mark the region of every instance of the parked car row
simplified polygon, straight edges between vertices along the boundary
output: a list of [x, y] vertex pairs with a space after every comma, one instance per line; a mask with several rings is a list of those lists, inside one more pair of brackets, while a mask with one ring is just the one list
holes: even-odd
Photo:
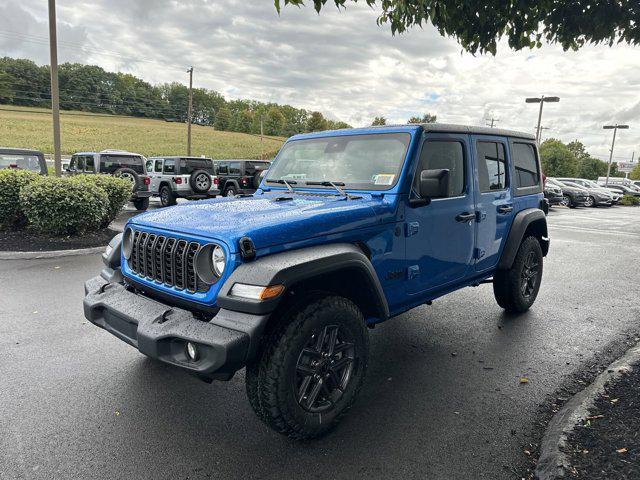
[[606, 184], [606, 179], [599, 179], [599, 184], [589, 179], [562, 177], [563, 178], [555, 178], [547, 177], [545, 185], [545, 197], [548, 201], [550, 205], [560, 205], [572, 208], [580, 206], [592, 207], [605, 206], [611, 206], [619, 203], [625, 194], [640, 197], [640, 181], [635, 182], [621, 178], [615, 180], [625, 180], [612, 183]]
[[206, 157], [174, 156], [152, 157], [148, 159], [139, 154], [123, 151], [105, 150], [101, 152], [86, 152], [74, 154], [66, 171], [67, 174], [87, 174], [100, 173], [116, 175], [129, 180], [132, 185], [132, 201], [137, 210], [147, 210], [150, 197], [159, 197], [162, 207], [174, 205], [179, 197], [192, 200], [210, 198], [220, 195], [231, 196], [253, 193], [259, 186], [262, 173], [268, 169], [270, 162], [251, 160], [214, 160]]

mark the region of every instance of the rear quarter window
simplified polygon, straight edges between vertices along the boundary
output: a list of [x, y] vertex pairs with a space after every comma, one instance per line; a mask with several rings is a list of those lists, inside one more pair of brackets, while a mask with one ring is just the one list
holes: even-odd
[[107, 173], [111, 174], [120, 168], [129, 168], [139, 174], [145, 174], [144, 162], [142, 157], [136, 156], [101, 155], [100, 168], [101, 173]]
[[540, 184], [540, 176], [534, 146], [528, 143], [514, 142], [512, 145], [512, 159], [515, 173], [514, 178], [515, 187], [531, 187]]

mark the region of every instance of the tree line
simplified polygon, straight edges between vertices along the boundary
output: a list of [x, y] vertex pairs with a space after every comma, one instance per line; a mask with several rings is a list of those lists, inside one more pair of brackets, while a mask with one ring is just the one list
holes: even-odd
[[[169, 121], [186, 122], [188, 107], [188, 87], [177, 82], [153, 85], [130, 74], [106, 71], [99, 66], [74, 63], [64, 63], [59, 66], [60, 109], [162, 119]], [[346, 123], [325, 118], [322, 113], [274, 103], [266, 103], [253, 100], [226, 100], [219, 92], [201, 88], [193, 88], [193, 123], [212, 126], [220, 130], [257, 134], [261, 132], [261, 122], [264, 135], [287, 137], [299, 133], [351, 127]], [[0, 104], [51, 108], [50, 66], [39, 66], [29, 59], [0, 58]]]
[[[562, 177], [583, 178], [592, 180], [596, 180], [607, 175], [607, 167], [608, 163], [592, 156], [588, 153], [584, 145], [580, 141], [576, 140], [566, 144], [557, 139], [551, 138], [543, 142], [540, 147], [541, 162], [543, 171], [548, 177]], [[625, 173], [618, 171], [617, 163], [613, 162], [611, 166], [610, 176], [615, 177], [624, 177]]]

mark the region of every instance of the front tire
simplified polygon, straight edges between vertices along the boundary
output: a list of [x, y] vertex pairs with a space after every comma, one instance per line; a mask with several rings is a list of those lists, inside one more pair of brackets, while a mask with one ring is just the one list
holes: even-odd
[[596, 203], [594, 197], [590, 196], [589, 196], [586, 201], [585, 204], [586, 207], [596, 207]]
[[267, 338], [261, 354], [255, 363], [246, 368], [246, 385], [250, 403], [257, 416], [275, 431], [296, 439], [305, 439], [318, 437], [328, 432], [338, 423], [340, 418], [352, 405], [364, 381], [368, 360], [369, 343], [363, 315], [355, 304], [346, 298], [335, 296], [324, 296], [310, 301], [286, 315]]
[[528, 310], [534, 303], [540, 288], [543, 270], [543, 253], [539, 242], [534, 236], [528, 236], [522, 241], [510, 270], [497, 270], [493, 281], [494, 295], [498, 304], [508, 312], [513, 313], [522, 313]]

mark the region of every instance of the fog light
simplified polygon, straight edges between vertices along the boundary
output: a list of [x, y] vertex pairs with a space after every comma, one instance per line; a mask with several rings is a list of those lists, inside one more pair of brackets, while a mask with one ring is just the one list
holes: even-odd
[[190, 361], [196, 361], [198, 358], [198, 352], [197, 348], [195, 344], [190, 342], [187, 342], [186, 346], [186, 350], [187, 356], [188, 357]]

